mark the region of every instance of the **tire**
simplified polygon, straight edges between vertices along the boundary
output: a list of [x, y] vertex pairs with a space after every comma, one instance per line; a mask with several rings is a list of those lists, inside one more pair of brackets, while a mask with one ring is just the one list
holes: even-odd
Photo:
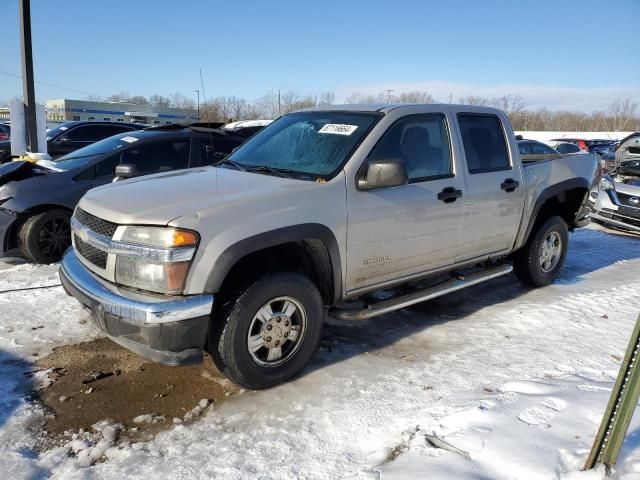
[[533, 234], [522, 249], [517, 252], [514, 257], [514, 271], [517, 277], [524, 283], [535, 287], [539, 287], [551, 284], [558, 276], [564, 264], [568, 248], [568, 231], [565, 221], [559, 216], [553, 216], [546, 220]]
[[[241, 294], [214, 313], [212, 333], [209, 339], [209, 351], [215, 363], [230, 380], [244, 387], [255, 390], [269, 388], [286, 381], [302, 370], [318, 347], [323, 327], [323, 306], [320, 292], [307, 276], [297, 273], [278, 273], [262, 277], [255, 281]], [[295, 340], [291, 340], [294, 329], [298, 332]], [[254, 352], [249, 349], [250, 341]], [[264, 309], [268, 304], [271, 309]]]
[[54, 263], [60, 260], [64, 252], [71, 244], [70, 220], [71, 216], [70, 212], [60, 209], [54, 209], [29, 217], [18, 231], [18, 245], [23, 256], [32, 262], [44, 264]]

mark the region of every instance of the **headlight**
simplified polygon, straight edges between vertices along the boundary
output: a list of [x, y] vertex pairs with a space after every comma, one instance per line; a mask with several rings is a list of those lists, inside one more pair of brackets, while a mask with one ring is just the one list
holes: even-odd
[[194, 252], [199, 240], [197, 233], [191, 231], [172, 228], [157, 227], [125, 226], [116, 236], [120, 245], [132, 245], [132, 252], [121, 251], [117, 255], [115, 269], [115, 277], [116, 283], [133, 287], [138, 289], [167, 294], [178, 294], [182, 292]]
[[615, 190], [615, 187], [613, 182], [606, 178], [602, 178], [600, 182], [600, 187], [599, 185], [600, 190], [604, 191], [609, 190]]

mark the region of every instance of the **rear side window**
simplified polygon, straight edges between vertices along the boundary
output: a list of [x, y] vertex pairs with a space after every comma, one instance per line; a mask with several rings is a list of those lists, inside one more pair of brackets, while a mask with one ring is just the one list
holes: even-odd
[[532, 144], [532, 153], [535, 154], [541, 154], [550, 155], [557, 154], [557, 152], [555, 151], [550, 147], [541, 143], [535, 142], [533, 143]]
[[78, 127], [72, 130], [64, 136], [70, 140], [74, 141], [83, 142], [93, 142], [105, 138], [102, 132], [102, 129], [100, 125], [87, 125]]
[[369, 157], [370, 161], [378, 160], [383, 161], [393, 158], [404, 160], [411, 183], [448, 177], [452, 176], [451, 156], [449, 136], [444, 116], [436, 114], [428, 115], [413, 115], [405, 117], [395, 122], [384, 134], [373, 149]]
[[214, 137], [213, 140], [209, 139], [201, 139], [197, 141], [199, 153], [194, 156], [191, 166], [213, 165], [223, 159], [233, 151], [237, 147], [241, 145], [243, 141]]
[[170, 140], [168, 141], [154, 142], [127, 150], [121, 154], [120, 164], [135, 164], [140, 174], [147, 174], [186, 168], [189, 166], [189, 140]]
[[467, 162], [468, 171], [472, 174], [506, 170], [511, 168], [503, 129], [500, 121], [495, 115], [467, 114], [459, 114], [458, 118]]

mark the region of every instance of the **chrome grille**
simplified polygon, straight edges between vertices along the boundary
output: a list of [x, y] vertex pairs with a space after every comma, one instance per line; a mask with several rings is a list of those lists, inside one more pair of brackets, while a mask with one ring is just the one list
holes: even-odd
[[117, 229], [118, 225], [114, 223], [106, 221], [88, 213], [80, 208], [77, 208], [74, 215], [77, 221], [90, 230], [101, 235], [111, 238]]
[[81, 240], [78, 236], [74, 234], [74, 242], [76, 251], [89, 262], [96, 266], [100, 268], [105, 269], [107, 264], [107, 253], [92, 246], [88, 244]]

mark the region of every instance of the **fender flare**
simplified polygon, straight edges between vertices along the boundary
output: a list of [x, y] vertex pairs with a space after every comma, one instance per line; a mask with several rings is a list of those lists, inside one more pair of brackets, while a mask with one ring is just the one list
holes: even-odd
[[218, 256], [205, 284], [205, 293], [218, 293], [226, 277], [236, 263], [248, 255], [267, 248], [290, 242], [313, 239], [321, 241], [327, 250], [331, 264], [334, 300], [340, 298], [342, 294], [342, 272], [340, 252], [335, 235], [327, 226], [315, 223], [308, 223], [285, 227], [248, 237], [228, 247]]
[[[589, 181], [585, 178], [574, 178], [572, 179], [566, 180], [550, 186], [541, 192], [536, 201], [531, 214], [521, 245], [526, 244], [531, 234], [541, 209], [544, 204], [550, 199], [563, 192], [578, 188], [584, 188], [586, 191], [586, 195], [588, 196], [591, 186]], [[582, 205], [581, 205], [576, 213], [582, 209]]]

